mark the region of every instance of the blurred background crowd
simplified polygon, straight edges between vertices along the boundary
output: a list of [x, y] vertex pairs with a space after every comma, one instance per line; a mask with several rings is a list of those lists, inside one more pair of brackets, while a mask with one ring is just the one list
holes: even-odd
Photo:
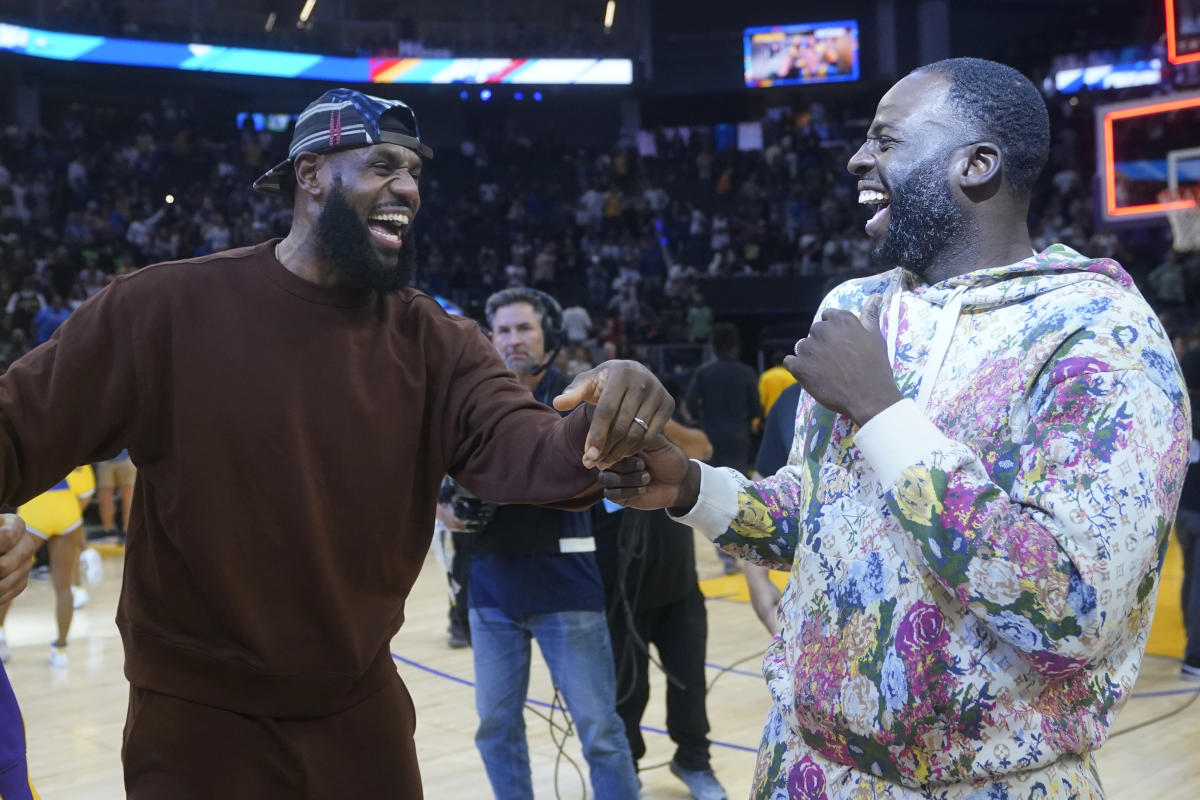
[[[156, 16], [151, 4], [113, 0], [0, 1], [0, 15], [9, 21], [131, 37], [323, 48], [322, 52], [398, 52], [409, 40], [446, 53], [625, 54], [659, 77], [639, 90], [559, 90], [537, 105], [511, 91], [486, 104], [477, 89], [378, 89], [411, 99], [437, 152], [422, 181], [423, 208], [414, 228], [419, 287], [479, 320], [482, 300], [502, 286], [532, 285], [585, 312], [585, 334], [560, 356], [574, 370], [609, 356], [637, 357], [681, 381], [704, 359], [714, 320], [733, 322], [742, 331], [743, 357], [761, 371], [806, 328], [813, 308], [831, 284], [873, 269], [854, 182], [844, 166], [865, 133], [884, 74], [854, 90], [808, 87], [722, 107], [730, 91], [669, 97], [662, 87], [684, 43], [705, 44], [680, 23], [667, 41], [645, 32], [666, 11], [639, 3], [608, 29], [597, 24], [595, 3], [564, 3], [552, 13], [535, 2], [446, 3], [430, 13], [398, 12], [394, 3], [324, 2], [309, 24], [261, 24], [294, 8], [274, 1], [234, 6], [221, 0], [170, 3], [177, 14]], [[101, 73], [110, 89], [84, 94], [77, 79], [42, 73], [23, 62], [13, 78], [38, 92], [37, 115], [14, 114], [0, 131], [0, 297], [6, 302], [0, 356], [5, 365], [48, 336], [64, 317], [114, 277], [148, 264], [254, 243], [287, 231], [290, 208], [250, 189], [251, 180], [285, 155], [290, 132], [268, 129], [244, 112], [252, 101], [294, 114], [313, 92], [298, 88], [285, 100], [261, 88], [236, 95], [215, 79], [148, 78], [135, 93], [126, 92], [119, 72]], [[1133, 276], [1184, 349], [1196, 339], [1200, 304], [1200, 255], [1173, 251], [1171, 230], [1164, 224], [1109, 228], [1098, 223], [1094, 106], [1148, 94], [1143, 88], [1047, 95], [1055, 141], [1030, 214], [1036, 247], [1060, 241], [1087, 255], [1116, 257]], [[996, 53], [1045, 82], [1055, 55], [1073, 47], [1116, 48], [1129, 33], [1102, 3], [1050, 5], [1046, 25], [1003, 40]], [[1072, 40], [1055, 40], [1054, 14], [1087, 13], [1094, 26], [1072, 26]], [[736, 123], [748, 114], [756, 117], [749, 132]], [[637, 57], [651, 44], [658, 46], [654, 59]]]

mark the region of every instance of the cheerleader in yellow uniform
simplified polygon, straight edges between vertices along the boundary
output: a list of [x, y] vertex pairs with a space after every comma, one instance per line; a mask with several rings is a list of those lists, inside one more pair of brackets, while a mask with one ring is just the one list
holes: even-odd
[[[81, 526], [71, 534], [75, 538], [79, 553], [79, 558], [72, 570], [72, 587], [73, 605], [77, 610], [87, 604], [89, 597], [87, 591], [82, 587], [84, 580], [90, 585], [97, 585], [102, 579], [102, 563], [99, 553], [94, 549], [87, 546], [84, 528]], [[97, 477], [91, 465], [84, 465], [74, 469], [67, 477], [67, 481], [72, 491], [78, 499], [81, 515], [96, 495], [97, 489]]]
[[[49, 490], [19, 507], [18, 514], [24, 519], [28, 532], [47, 540], [51, 581], [55, 594], [55, 605], [58, 637], [50, 647], [50, 665], [61, 668], [67, 666], [67, 638], [73, 616], [74, 607], [71, 589], [71, 576], [78, 559], [79, 549], [74, 533], [82, 529], [82, 518], [79, 499], [66, 478]], [[0, 610], [0, 627], [2, 627], [10, 604], [5, 604]]]

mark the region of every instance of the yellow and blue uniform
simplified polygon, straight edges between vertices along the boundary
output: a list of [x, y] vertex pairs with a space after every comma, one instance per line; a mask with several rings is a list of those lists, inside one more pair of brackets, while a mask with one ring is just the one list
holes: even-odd
[[27, 530], [44, 539], [69, 533], [82, 526], [82, 516], [77, 496], [67, 479], [63, 479], [49, 490], [35, 497], [19, 507], [18, 514], [25, 521]]
[[91, 465], [83, 465], [74, 469], [66, 478], [69, 486], [81, 505], [86, 505], [95, 494], [97, 485], [95, 474]]

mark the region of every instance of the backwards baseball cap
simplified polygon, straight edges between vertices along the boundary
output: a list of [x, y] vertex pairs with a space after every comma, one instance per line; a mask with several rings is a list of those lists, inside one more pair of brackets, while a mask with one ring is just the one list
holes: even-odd
[[253, 183], [253, 189], [272, 194], [280, 194], [282, 178], [292, 172], [294, 160], [303, 152], [322, 153], [367, 146], [384, 142], [408, 147], [427, 160], [433, 157], [433, 150], [421, 142], [415, 114], [409, 106], [401, 101], [385, 99], [344, 88], [327, 91], [307, 106], [297, 119], [287, 159], [279, 163]]

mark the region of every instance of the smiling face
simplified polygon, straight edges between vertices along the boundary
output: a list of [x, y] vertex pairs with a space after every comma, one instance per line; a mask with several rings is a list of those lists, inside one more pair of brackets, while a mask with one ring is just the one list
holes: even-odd
[[341, 285], [391, 292], [407, 286], [412, 278], [412, 248], [404, 243], [420, 205], [418, 184], [422, 160], [413, 150], [395, 144], [378, 144], [317, 157], [325, 160], [319, 172], [326, 172], [330, 187], [316, 220], [316, 241], [323, 261], [337, 274]]
[[948, 83], [943, 76], [921, 72], [902, 79], [881, 99], [865, 142], [847, 164], [850, 172], [859, 178], [859, 202], [877, 208], [864, 228], [876, 246], [872, 256], [882, 268], [902, 267], [924, 278], [936, 258], [968, 231], [968, 220], [956, 200], [952, 183], [951, 157], [955, 149], [963, 145], [966, 137], [946, 101]]
[[544, 363], [546, 354], [542, 324], [535, 309], [530, 303], [519, 302], [497, 307], [492, 319], [492, 342], [510, 370], [519, 375], [530, 375]]

